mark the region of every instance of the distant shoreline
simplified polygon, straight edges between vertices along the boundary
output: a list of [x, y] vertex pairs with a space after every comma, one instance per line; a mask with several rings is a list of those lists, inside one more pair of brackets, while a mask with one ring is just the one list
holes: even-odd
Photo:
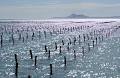
[[27, 20], [29, 19], [25, 20], [13, 19], [0, 19], [0, 23], [54, 23], [67, 22], [75, 23], [76, 22], [87, 22], [96, 21], [103, 22], [108, 21], [106, 22], [116, 21], [117, 22], [118, 21], [119, 23], [120, 19], [112, 19], [114, 18], [110, 19], [111, 18], [107, 19], [103, 18], [105, 19], [92, 19], [94, 18], [90, 19], [91, 18], [88, 19], [53, 19], [39, 20]]

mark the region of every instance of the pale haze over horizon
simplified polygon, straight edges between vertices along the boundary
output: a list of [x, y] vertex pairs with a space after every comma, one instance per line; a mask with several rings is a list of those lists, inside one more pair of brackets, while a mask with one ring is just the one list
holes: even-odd
[[83, 14], [89, 16], [97, 16], [101, 17], [102, 15], [102, 17], [107, 16], [120, 16], [120, 0], [0, 0], [0, 19], [43, 19], [55, 17], [62, 17], [67, 16], [74, 13], [75, 14]]

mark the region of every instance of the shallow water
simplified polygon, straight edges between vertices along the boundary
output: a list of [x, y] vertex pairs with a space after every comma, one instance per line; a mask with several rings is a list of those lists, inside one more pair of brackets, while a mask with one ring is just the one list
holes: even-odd
[[[120, 69], [120, 63], [119, 65], [120, 59], [120, 34], [119, 36], [120, 29], [116, 29], [120, 24], [120, 20], [103, 20], [106, 22], [113, 21], [115, 22], [108, 23], [104, 23], [99, 20], [95, 21], [96, 20], [88, 20], [86, 21], [82, 20], [83, 23], [77, 23], [82, 21], [80, 20], [73, 20], [73, 19], [69, 21], [66, 20], [61, 22], [61, 20], [59, 21], [52, 20], [51, 22], [38, 21], [34, 21], [26, 22], [25, 20], [21, 22], [22, 21], [12, 22], [1, 22], [0, 25], [0, 36], [3, 32], [3, 46], [0, 50], [0, 78], [16, 78], [15, 75], [15, 59], [14, 54], [18, 54], [18, 65], [19, 63], [18, 70], [18, 78], [27, 78], [29, 74], [30, 75], [34, 78], [86, 78], [120, 78], [120, 73], [119, 75]], [[92, 36], [93, 38], [88, 40], [86, 39], [84, 43], [83, 34], [87, 34], [91, 35], [89, 33], [94, 31], [96, 29], [96, 33]], [[33, 53], [33, 59], [36, 55], [37, 57], [37, 65], [35, 68], [34, 64], [34, 60], [30, 59], [30, 55], [29, 50], [31, 49]], [[93, 49], [92, 42], [97, 37], [102, 37], [100, 36], [104, 36], [104, 40], [99, 40], [97, 44], [96, 43], [94, 48]], [[45, 53], [44, 47], [46, 44], [49, 51], [50, 49], [51, 53], [51, 57], [52, 58], [48, 59], [48, 53]], [[50, 69], [49, 64], [53, 64], [53, 74], [54, 75], [50, 76]], [[69, 39], [70, 37], [72, 44], [69, 45], [70, 50], [68, 51], [67, 52], [67, 48], [69, 41], [68, 37]], [[67, 64], [66, 68], [64, 65], [64, 56], [66, 56]], [[112, 32], [110, 36], [109, 37], [105, 37], [107, 32]], [[14, 37], [14, 46], [13, 44], [11, 38], [12, 33]], [[74, 46], [73, 40], [75, 36], [77, 40]], [[61, 54], [59, 54], [59, 46], [62, 46]], [[89, 43], [91, 48], [89, 52], [88, 49], [87, 43]], [[82, 47], [84, 47], [85, 52], [84, 57], [82, 51]], [[56, 51], [55, 48], [55, 41], [57, 44], [58, 48]], [[76, 27], [76, 29], [75, 29], [71, 31], [70, 27]], [[76, 59], [74, 59], [74, 53], [74, 49], [76, 53]], [[19, 36], [20, 32], [22, 36], [20, 40], [19, 41]], [[34, 35], [35, 34], [32, 41], [32, 35], [34, 31]], [[80, 45], [79, 42], [79, 35], [81, 35], [80, 41]], [[44, 31], [46, 31], [46, 37], [45, 39]], [[63, 46], [61, 40], [64, 40], [64, 44]], [[57, 31], [61, 29], [61, 33]], [[50, 31], [52, 32], [52, 36], [51, 37]], [[25, 33], [28, 33], [28, 37], [27, 39], [27, 34]], [[81, 29], [82, 25], [84, 27]], [[63, 31], [63, 28], [67, 28], [65, 29]], [[23, 39], [24, 37], [24, 41], [23, 43]], [[90, 21], [92, 22], [87, 22]], [[39, 33], [40, 30], [40, 35]]]

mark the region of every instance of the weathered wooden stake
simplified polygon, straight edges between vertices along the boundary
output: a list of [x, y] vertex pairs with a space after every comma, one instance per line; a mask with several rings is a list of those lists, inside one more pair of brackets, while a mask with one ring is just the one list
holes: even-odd
[[84, 34], [83, 33], [83, 37], [84, 43], [86, 38]]
[[60, 53], [61, 55], [61, 45], [59, 51]]
[[97, 45], [97, 41], [98, 41], [96, 36], [96, 43]]
[[80, 38], [81, 38], [79, 34], [79, 46], [81, 41], [80, 40]]
[[64, 41], [62, 39], [62, 45], [64, 45]]
[[28, 78], [32, 78], [29, 74], [28, 77]]
[[93, 41], [93, 49], [94, 47], [94, 39]]
[[45, 39], [46, 37], [46, 31], [44, 31]]
[[76, 59], [76, 53], [74, 49], [74, 59]]
[[17, 54], [15, 54], [15, 62], [18, 63], [17, 56]]
[[49, 52], [48, 59], [50, 59], [50, 49]]
[[26, 33], [26, 41], [28, 38], [28, 33]]
[[96, 32], [94, 29], [94, 34], [95, 36]]
[[102, 42], [104, 38], [102, 35]]
[[15, 74], [16, 78], [18, 78], [18, 65], [17, 54], [15, 54], [15, 65], [16, 63], [15, 68]]
[[25, 40], [23, 36], [23, 44]]
[[74, 36], [74, 46], [76, 42], [76, 38]]
[[85, 52], [84, 51], [84, 47], [82, 47], [82, 52], [84, 57]]
[[50, 75], [53, 75], [52, 70], [52, 64], [50, 64]]
[[66, 68], [66, 56], [64, 56], [64, 65]]
[[101, 37], [99, 35], [99, 43], [101, 41]]
[[88, 42], [88, 53], [90, 50], [90, 44]]
[[3, 39], [1, 34], [1, 49], [3, 45]]
[[69, 51], [69, 44], [68, 42], [67, 50]]
[[55, 41], [55, 50], [57, 50], [57, 43]]
[[41, 38], [41, 34], [40, 36], [41, 32], [39, 30], [39, 39]]
[[12, 33], [12, 40], [14, 46], [14, 38]]
[[35, 56], [35, 68], [37, 65], [37, 56]]
[[32, 41], [34, 37], [34, 31], [32, 35]]
[[29, 50], [31, 59], [33, 59], [33, 57], [32, 50]]
[[16, 63], [16, 65], [15, 74], [16, 78], [18, 78], [18, 63]]
[[45, 44], [45, 52], [47, 52], [47, 46]]

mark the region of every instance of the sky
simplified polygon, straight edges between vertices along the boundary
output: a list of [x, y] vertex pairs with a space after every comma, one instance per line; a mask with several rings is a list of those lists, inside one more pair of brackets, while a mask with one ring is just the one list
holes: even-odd
[[83, 14], [89, 16], [97, 16], [101, 17], [102, 15], [102, 17], [107, 16], [120, 16], [120, 0], [0, 0], [0, 19], [45, 19], [55, 17], [60, 17], [69, 16], [71, 14]]

